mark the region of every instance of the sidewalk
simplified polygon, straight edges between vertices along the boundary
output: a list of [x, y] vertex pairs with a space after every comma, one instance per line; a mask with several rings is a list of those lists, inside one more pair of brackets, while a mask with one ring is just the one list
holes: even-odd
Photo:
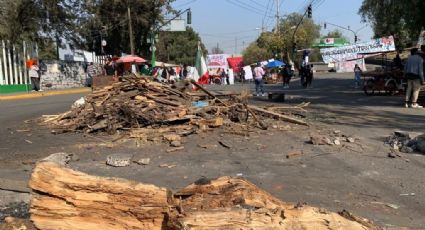
[[73, 88], [71, 89], [51, 90], [47, 91], [37, 92], [28, 92], [8, 94], [0, 95], [0, 101], [11, 100], [18, 100], [35, 98], [51, 96], [60, 95], [72, 94], [85, 93], [91, 92], [91, 88]]

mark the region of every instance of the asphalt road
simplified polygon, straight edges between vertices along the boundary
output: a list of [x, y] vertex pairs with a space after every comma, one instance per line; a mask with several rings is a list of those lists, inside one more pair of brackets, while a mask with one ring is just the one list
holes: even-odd
[[[367, 97], [359, 90], [353, 89], [352, 75], [330, 74], [318, 74], [311, 89], [302, 89], [295, 80], [286, 92], [286, 103], [276, 102], [272, 103], [261, 97], [251, 99], [251, 103], [266, 105], [293, 105], [303, 102], [312, 102], [304, 115], [312, 126], [308, 128], [285, 124], [277, 124], [282, 128], [252, 132], [249, 137], [234, 136], [219, 130], [190, 137], [185, 140], [185, 151], [173, 153], [166, 153], [168, 146], [161, 144], [143, 144], [130, 142], [118, 143], [114, 146], [108, 145], [108, 137], [92, 137], [75, 134], [52, 135], [47, 128], [30, 123], [26, 124], [25, 120], [36, 118], [44, 114], [52, 114], [67, 110], [72, 102], [82, 95], [48, 97], [30, 100], [0, 102], [0, 133], [2, 140], [0, 144], [0, 177], [25, 181], [30, 173], [35, 160], [52, 153], [63, 151], [79, 155], [79, 160], [71, 163], [71, 167], [96, 175], [121, 177], [174, 189], [178, 189], [192, 182], [202, 176], [209, 177], [242, 175], [281, 199], [290, 202], [306, 202], [311, 205], [323, 207], [337, 212], [345, 209], [372, 220], [376, 224], [383, 227], [407, 227], [425, 230], [425, 156], [418, 154], [403, 154], [398, 159], [387, 158], [389, 148], [383, 144], [384, 138], [396, 130], [403, 130], [415, 133], [425, 132], [425, 110], [406, 109], [402, 107], [403, 98], [398, 96], [383, 96]], [[313, 146], [307, 143], [312, 134], [332, 135], [336, 129], [343, 134], [357, 138], [356, 143], [339, 146]], [[134, 159], [151, 157], [151, 164], [147, 166], [132, 165], [125, 168], [112, 168], [105, 165], [106, 156], [112, 153], [129, 153], [134, 155]], [[246, 89], [253, 89], [253, 85], [237, 85], [235, 86], [208, 86], [212, 89], [239, 91]], [[230, 142], [232, 146], [229, 150], [217, 144], [219, 140]], [[287, 159], [286, 154], [299, 151], [304, 152], [301, 156]], [[175, 168], [169, 169], [157, 167], [161, 164], [175, 164]], [[211, 148], [200, 148], [198, 144], [210, 144]], [[268, 89], [280, 89], [282, 86], [267, 86]], [[17, 132], [16, 130], [29, 128], [30, 132]], [[412, 193], [416, 195], [403, 196]]]

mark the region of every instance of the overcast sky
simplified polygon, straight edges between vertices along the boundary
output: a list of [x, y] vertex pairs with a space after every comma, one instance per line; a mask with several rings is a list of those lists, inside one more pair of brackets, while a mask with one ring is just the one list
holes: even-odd
[[[257, 38], [264, 21], [267, 30], [271, 30], [276, 24], [276, 6], [277, 0], [176, 0], [172, 5], [177, 9], [185, 9], [190, 7], [192, 11], [192, 26], [201, 36], [202, 40], [209, 50], [218, 44], [227, 54], [240, 53], [242, 49]], [[313, 18], [315, 22], [322, 25], [327, 22], [350, 28], [355, 31], [361, 29], [358, 33], [359, 40], [366, 41], [370, 39], [373, 35], [372, 29], [367, 25], [361, 22], [361, 18], [357, 13], [362, 1], [356, 0], [279, 0], [279, 15], [283, 16], [295, 12], [303, 13], [309, 2], [313, 1]], [[322, 29], [322, 35], [337, 28], [328, 24], [327, 29]], [[354, 37], [352, 32], [340, 30], [353, 42]]]

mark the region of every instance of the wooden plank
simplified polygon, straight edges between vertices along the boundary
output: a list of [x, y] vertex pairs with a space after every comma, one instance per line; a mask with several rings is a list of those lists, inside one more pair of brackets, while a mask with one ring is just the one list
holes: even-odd
[[250, 105], [247, 107], [256, 112], [258, 112], [273, 117], [289, 122], [297, 124], [302, 125], [308, 126], [308, 123], [304, 121], [294, 118], [281, 114], [275, 112], [269, 111], [259, 107], [251, 105]]

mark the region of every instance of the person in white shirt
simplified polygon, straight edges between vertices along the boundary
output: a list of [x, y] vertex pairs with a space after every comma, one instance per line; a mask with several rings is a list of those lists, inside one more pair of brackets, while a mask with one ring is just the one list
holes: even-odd
[[30, 68], [29, 71], [29, 75], [31, 82], [32, 87], [32, 91], [43, 91], [40, 88], [40, 83], [39, 68], [37, 64], [33, 64]]
[[260, 91], [262, 96], [265, 96], [264, 88], [263, 77], [265, 75], [265, 71], [264, 70], [261, 66], [261, 64], [258, 64], [256, 68], [254, 70], [255, 85], [256, 91], [256, 96], [260, 96]]

